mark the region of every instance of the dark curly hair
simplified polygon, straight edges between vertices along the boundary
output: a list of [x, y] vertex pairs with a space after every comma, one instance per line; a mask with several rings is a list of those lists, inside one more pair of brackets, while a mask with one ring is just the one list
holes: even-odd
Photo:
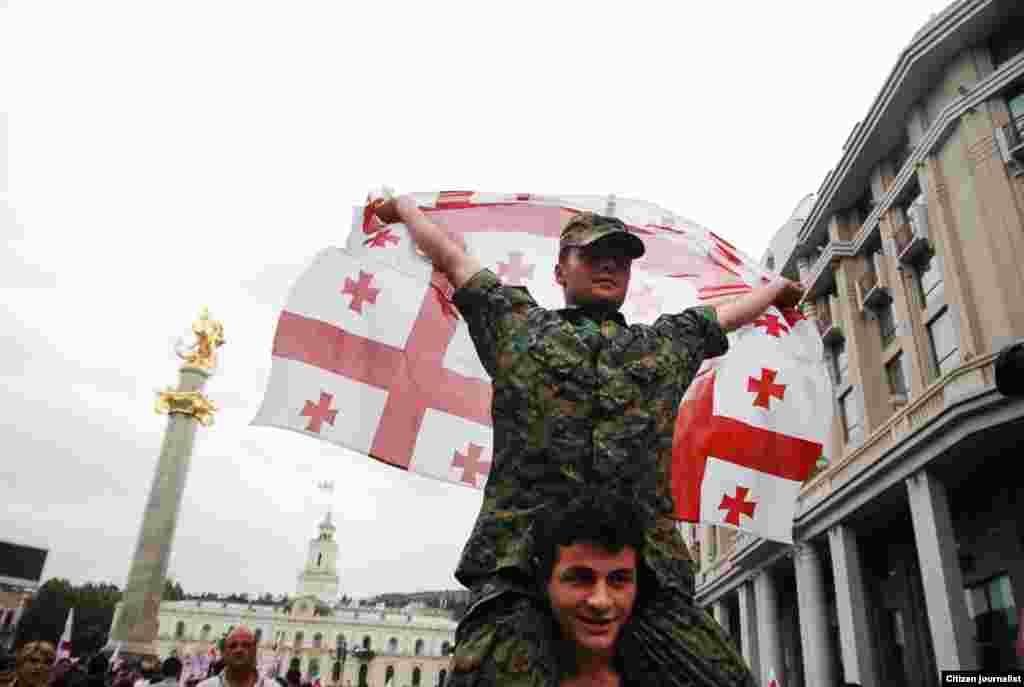
[[640, 513], [633, 504], [615, 492], [598, 488], [589, 488], [574, 496], [565, 506], [554, 504], [539, 517], [533, 527], [534, 562], [536, 581], [543, 589], [547, 584], [559, 555], [559, 547], [580, 543], [595, 545], [617, 554], [627, 546], [632, 546], [638, 555], [642, 552], [644, 524]]

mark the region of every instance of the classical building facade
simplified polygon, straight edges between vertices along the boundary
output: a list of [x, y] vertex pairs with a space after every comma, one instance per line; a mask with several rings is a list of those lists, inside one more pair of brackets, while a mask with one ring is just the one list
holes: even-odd
[[[329, 513], [320, 524], [318, 536], [310, 541], [305, 564], [298, 577], [298, 596], [288, 604], [250, 604], [209, 600], [165, 601], [160, 604], [157, 647], [160, 658], [175, 652], [180, 657], [207, 656], [229, 629], [244, 624], [256, 633], [261, 664], [278, 663], [282, 675], [296, 658], [304, 677], [319, 678], [322, 684], [361, 687], [383, 687], [391, 678], [393, 687], [433, 687], [442, 684], [448, 672], [456, 624], [447, 611], [414, 604], [402, 609], [386, 608], [382, 603], [373, 608], [338, 604], [337, 543], [334, 539], [335, 529]], [[115, 624], [120, 605], [114, 615]]]
[[960, 0], [933, 17], [908, 43], [864, 118], [852, 131], [833, 170], [774, 239], [764, 262], [809, 286], [808, 315], [816, 319], [834, 386], [834, 420], [830, 440], [816, 474], [802, 487], [794, 529], [795, 546], [785, 546], [710, 525], [700, 528], [697, 598], [734, 637], [763, 686], [771, 669], [787, 687], [854, 683], [866, 687], [939, 684], [941, 670], [964, 668], [1024, 668], [1024, 659], [1016, 651], [1024, 592], [1024, 480], [1013, 476], [1024, 438], [1024, 401], [1004, 398], [994, 388], [993, 359], [1005, 344], [1024, 337], [1024, 7], [1018, 0]]

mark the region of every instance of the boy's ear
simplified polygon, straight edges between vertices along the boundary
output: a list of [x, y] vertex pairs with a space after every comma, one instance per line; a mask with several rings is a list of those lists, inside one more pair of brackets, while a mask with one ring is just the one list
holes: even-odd
[[560, 263], [556, 263], [554, 269], [555, 281], [561, 286], [565, 287], [565, 281], [563, 271]]

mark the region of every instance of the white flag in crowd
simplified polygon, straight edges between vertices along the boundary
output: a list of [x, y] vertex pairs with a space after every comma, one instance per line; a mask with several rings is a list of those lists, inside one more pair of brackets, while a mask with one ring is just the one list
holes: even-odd
[[[403, 224], [384, 225], [365, 208], [359, 210], [345, 248], [324, 249], [292, 288], [277, 327], [266, 395], [253, 424], [285, 428], [337, 444], [406, 470], [478, 488], [485, 484], [491, 463], [490, 379], [477, 358], [467, 327], [451, 302], [451, 286], [416, 250]], [[714, 425], [713, 432], [680, 420], [675, 443], [673, 474], [678, 517], [744, 529], [789, 542], [797, 491], [820, 455], [831, 414], [830, 390], [822, 361], [822, 344], [814, 327], [797, 312], [772, 310], [733, 337], [732, 351], [706, 367], [681, 407], [681, 415]], [[633, 264], [631, 287], [622, 311], [629, 322], [652, 323], [659, 314], [746, 293], [770, 276], [719, 236], [651, 203], [594, 197], [446, 192], [414, 195], [417, 203], [508, 285], [526, 286], [541, 306], [563, 308], [563, 294], [553, 277], [561, 228], [575, 212], [589, 210], [617, 216], [646, 241], [647, 253]]]
[[70, 658], [72, 647], [72, 633], [74, 609], [70, 608], [68, 614], [64, 629], [58, 645], [56, 656], [56, 660], [60, 660], [63, 658]]

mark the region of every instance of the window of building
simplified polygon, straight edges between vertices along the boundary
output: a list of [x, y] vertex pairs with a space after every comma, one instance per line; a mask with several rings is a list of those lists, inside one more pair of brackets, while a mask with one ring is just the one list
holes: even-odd
[[364, 636], [362, 642], [363, 647], [366, 651], [371, 649], [371, 637], [369, 636]]
[[863, 434], [863, 425], [859, 407], [854, 393], [854, 389], [850, 389], [840, 397], [839, 402], [841, 416], [843, 423], [846, 442], [850, 443], [861, 438]]
[[301, 631], [296, 632], [294, 640], [294, 646], [297, 648], [301, 648], [303, 645], [304, 637], [304, 633]]
[[837, 386], [841, 386], [844, 382], [848, 372], [849, 360], [844, 341], [841, 340], [830, 347], [828, 357], [829, 369], [833, 382]]
[[414, 650], [414, 655], [423, 655], [424, 645], [424, 640], [418, 638], [415, 643]]
[[885, 366], [886, 375], [891, 393], [895, 395], [907, 395], [907, 386], [902, 363], [902, 352], [893, 357]]
[[255, 642], [258, 646], [260, 644], [262, 636], [262, 628], [257, 628], [254, 632], [254, 636]]
[[321, 633], [316, 633], [313, 638], [313, 648], [318, 649], [322, 647], [322, 640], [323, 638]]
[[412, 674], [412, 687], [420, 687], [421, 681], [421, 670], [418, 666], [413, 669]]
[[175, 635], [175, 639], [183, 639], [185, 632], [185, 626], [184, 622], [180, 621], [176, 624]]
[[926, 325], [931, 349], [934, 376], [939, 377], [960, 365], [960, 359], [957, 333], [952, 320], [952, 316], [948, 308], [943, 308], [941, 312]]
[[897, 331], [896, 322], [892, 304], [890, 302], [883, 305], [879, 305], [875, 310], [878, 319], [879, 331], [883, 350], [895, 339]]
[[965, 594], [969, 615], [975, 623], [975, 635], [978, 648], [978, 655], [981, 669], [1017, 668], [1014, 645], [1019, 630], [1018, 626], [1019, 618], [1010, 579], [1007, 574], [1001, 574], [986, 581], [966, 587]]
[[920, 301], [922, 309], [927, 310], [937, 306], [943, 302], [944, 294], [944, 285], [942, 265], [938, 254], [933, 256], [919, 264], [917, 270]]
[[398, 642], [397, 638], [393, 637], [388, 640], [387, 651], [390, 653], [398, 653]]

